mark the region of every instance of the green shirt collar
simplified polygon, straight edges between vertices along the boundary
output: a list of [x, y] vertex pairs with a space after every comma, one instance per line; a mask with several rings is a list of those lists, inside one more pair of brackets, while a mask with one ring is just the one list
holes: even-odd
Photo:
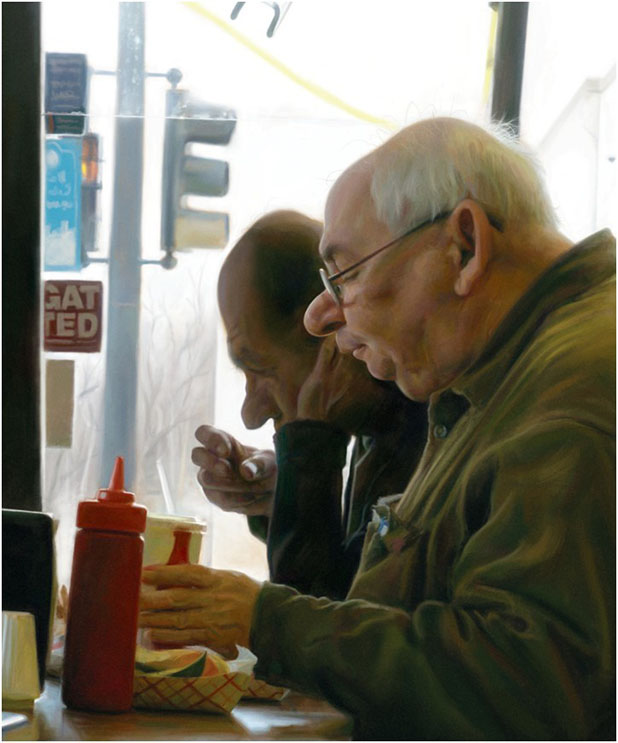
[[456, 383], [456, 392], [465, 396], [474, 407], [482, 407], [493, 394], [509, 369], [528, 343], [547, 315], [589, 289], [615, 275], [615, 239], [610, 230], [602, 230], [590, 236], [574, 246], [557, 260], [524, 294], [499, 325], [479, 359]]

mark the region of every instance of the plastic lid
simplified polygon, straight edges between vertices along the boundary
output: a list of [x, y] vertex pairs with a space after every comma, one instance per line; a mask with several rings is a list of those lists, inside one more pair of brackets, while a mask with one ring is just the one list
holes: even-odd
[[143, 506], [134, 503], [134, 493], [124, 490], [124, 462], [122, 457], [117, 456], [109, 486], [98, 491], [96, 500], [84, 500], [78, 505], [76, 525], [80, 528], [138, 533], [142, 533], [146, 526], [147, 509]]
[[147, 529], [163, 529], [172, 532], [176, 530], [182, 530], [194, 533], [196, 532], [205, 533], [208, 525], [190, 516], [178, 516], [170, 514], [157, 514], [149, 513], [147, 519]]

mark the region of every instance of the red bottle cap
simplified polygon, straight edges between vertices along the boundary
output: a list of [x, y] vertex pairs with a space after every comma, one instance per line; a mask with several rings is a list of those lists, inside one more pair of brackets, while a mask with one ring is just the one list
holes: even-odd
[[143, 506], [134, 503], [135, 495], [131, 492], [124, 490], [124, 462], [122, 457], [117, 456], [114, 469], [108, 488], [99, 489], [96, 499], [90, 499], [80, 502], [78, 506], [76, 524], [78, 528], [87, 528], [100, 530], [139, 533], [145, 532], [147, 509]]

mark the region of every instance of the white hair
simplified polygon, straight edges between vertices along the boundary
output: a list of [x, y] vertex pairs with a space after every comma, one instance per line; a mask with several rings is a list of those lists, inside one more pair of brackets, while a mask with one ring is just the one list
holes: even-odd
[[395, 135], [369, 157], [372, 168], [371, 193], [378, 218], [395, 234], [406, 230], [423, 221], [452, 210], [463, 198], [472, 198], [478, 201], [490, 215], [505, 223], [530, 223], [556, 229], [556, 217], [545, 187], [540, 165], [504, 125], [494, 125], [487, 130], [459, 119], [437, 118], [413, 124]]

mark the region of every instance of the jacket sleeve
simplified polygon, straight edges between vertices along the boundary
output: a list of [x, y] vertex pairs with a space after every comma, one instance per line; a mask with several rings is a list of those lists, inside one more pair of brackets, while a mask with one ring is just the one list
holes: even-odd
[[297, 421], [284, 425], [275, 437], [278, 473], [274, 504], [268, 532], [267, 551], [271, 580], [276, 583], [283, 583], [311, 595], [341, 596], [346, 593], [341, 587], [342, 576], [347, 573], [343, 563], [343, 533], [341, 509], [342, 487], [342, 471], [345, 464], [348, 435], [328, 424], [317, 421]]
[[[411, 610], [387, 607], [360, 598], [337, 602], [303, 596], [288, 588], [266, 584], [258, 598], [250, 641], [259, 659], [255, 674], [275, 683], [318, 694], [354, 717], [356, 738], [373, 739], [554, 739], [611, 738], [614, 713], [615, 477], [614, 443], [610, 436], [572, 422], [553, 421], [510, 441], [497, 452], [487, 454], [487, 471], [492, 473], [485, 519], [463, 539], [461, 549], [452, 562], [448, 600], [423, 600]], [[364, 553], [405, 560], [406, 551], [389, 555], [386, 541], [376, 549], [375, 541], [381, 539], [379, 529], [371, 532]], [[422, 568], [429, 576], [435, 565]]]
[[247, 519], [249, 531], [256, 538], [263, 542], [267, 542], [267, 537], [270, 519], [266, 516], [248, 516]]

